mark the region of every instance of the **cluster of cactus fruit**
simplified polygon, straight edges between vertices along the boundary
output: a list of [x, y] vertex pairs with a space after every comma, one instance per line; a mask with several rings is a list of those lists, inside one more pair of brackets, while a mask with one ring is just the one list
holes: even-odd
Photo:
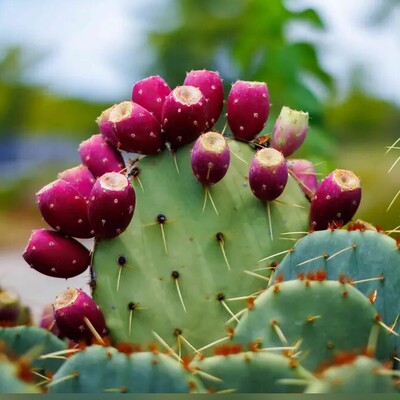
[[[305, 140], [308, 128], [308, 113], [283, 107], [269, 136], [263, 133], [270, 111], [270, 96], [266, 82], [235, 81], [225, 101], [223, 82], [217, 71], [189, 71], [182, 85], [173, 89], [158, 75], [134, 83], [131, 101], [123, 101], [102, 112], [97, 121], [99, 132], [78, 146], [82, 164], [60, 173], [56, 179], [37, 192], [38, 208], [49, 228], [34, 229], [23, 255], [28, 265], [43, 274], [57, 278], [71, 278], [89, 270], [91, 295], [78, 288], [66, 288], [46, 311], [40, 327], [23, 326], [10, 311], [16, 301], [0, 298], [1, 319], [9, 321], [0, 333], [7, 356], [0, 363], [0, 391], [99, 392], [287, 392], [396, 391], [400, 301], [396, 291], [400, 265], [399, 243], [382, 231], [360, 221], [347, 225], [353, 219], [361, 200], [360, 179], [351, 171], [336, 169], [319, 182], [313, 165], [309, 160], [290, 158]], [[214, 127], [226, 107], [226, 123], [221, 133]], [[80, 239], [94, 238], [91, 250]], [[21, 373], [28, 360], [31, 364], [30, 374]]]

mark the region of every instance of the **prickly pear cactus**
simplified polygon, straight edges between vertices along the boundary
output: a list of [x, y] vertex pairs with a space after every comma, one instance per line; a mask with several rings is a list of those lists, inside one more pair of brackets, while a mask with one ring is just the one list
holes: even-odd
[[226, 176], [217, 184], [207, 189], [210, 194], [203, 212], [206, 190], [195, 178], [190, 168], [190, 145], [180, 148], [176, 154], [177, 171], [172, 155], [166, 151], [159, 155], [146, 157], [139, 162], [140, 173], [134, 180], [137, 200], [134, 218], [126, 232], [113, 240], [96, 241], [93, 257], [93, 273], [95, 280], [93, 296], [104, 313], [111, 336], [115, 342], [149, 343], [157, 335], [176, 350], [181, 347], [192, 352], [190, 345], [200, 349], [213, 342], [227, 337], [227, 331], [234, 327], [238, 318], [234, 315], [245, 307], [245, 301], [229, 301], [239, 296], [248, 296], [266, 286], [266, 274], [260, 277], [245, 273], [260, 265], [259, 260], [272, 252], [278, 252], [287, 248], [287, 242], [278, 239], [280, 232], [305, 229], [308, 224], [308, 203], [295, 181], [290, 179], [278, 202], [269, 202], [268, 206], [253, 195], [248, 184], [249, 164], [255, 152], [250, 145], [229, 139], [231, 154], [231, 164]]

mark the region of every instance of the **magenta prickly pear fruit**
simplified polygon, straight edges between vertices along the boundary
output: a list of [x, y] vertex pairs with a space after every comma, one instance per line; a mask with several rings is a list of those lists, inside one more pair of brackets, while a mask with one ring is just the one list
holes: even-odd
[[101, 176], [107, 172], [118, 172], [126, 168], [122, 154], [108, 142], [107, 142], [101, 134], [97, 134], [80, 143], [78, 151], [83, 164], [86, 165], [95, 177]]
[[87, 201], [84, 196], [80, 194], [74, 185], [62, 179], [58, 179], [43, 187], [36, 195], [39, 208], [44, 220], [54, 229], [68, 235], [79, 238], [87, 238], [94, 237], [90, 226], [87, 213], [88, 209]]
[[82, 197], [83, 196], [86, 200], [89, 196], [96, 179], [87, 166], [81, 163], [81, 165], [68, 169], [59, 173], [57, 177], [65, 181], [70, 183], [79, 193]]
[[89, 250], [79, 242], [58, 232], [44, 229], [33, 230], [27, 245], [23, 254], [25, 260], [32, 268], [45, 275], [53, 277], [66, 278], [70, 278], [78, 275], [84, 272], [90, 266], [91, 256]]
[[286, 161], [281, 152], [271, 148], [263, 148], [256, 153], [252, 160], [249, 172], [249, 182], [251, 190], [256, 197], [264, 201], [271, 201], [279, 197], [284, 190], [288, 179], [288, 169]]
[[207, 186], [212, 185], [220, 181], [225, 175], [227, 173], [230, 161], [230, 151], [227, 143], [224, 137], [219, 133], [211, 131], [201, 135], [196, 141], [191, 152], [191, 162], [192, 170], [195, 176], [202, 185]]
[[265, 125], [269, 115], [270, 107], [269, 91], [266, 83], [262, 82], [251, 82], [238, 80], [233, 85], [228, 95], [227, 104], [227, 121], [235, 139], [245, 141], [252, 141], [262, 130]]
[[80, 289], [68, 288], [57, 296], [53, 305], [54, 309], [54, 318], [61, 333], [68, 338], [74, 341], [79, 341], [83, 340], [90, 341], [94, 338], [98, 340], [106, 334], [106, 326], [104, 317], [99, 307], [91, 297]]
[[171, 91], [171, 89], [163, 78], [157, 75], [158, 76], [151, 76], [141, 80], [135, 83], [132, 90], [132, 101], [140, 105], [153, 114], [156, 119], [161, 123], [162, 109], [165, 99]]
[[330, 224], [344, 225], [352, 219], [357, 210], [361, 200], [361, 186], [359, 178], [351, 171], [340, 169], [336, 169], [323, 179], [317, 189], [311, 202], [310, 211], [310, 221], [311, 227], [315, 230], [323, 230], [328, 228]]
[[97, 180], [93, 187], [89, 200], [88, 209], [89, 220], [94, 232], [95, 238], [106, 239], [115, 237], [121, 234], [128, 226], [133, 216], [136, 198], [133, 186], [125, 176], [118, 173], [112, 172], [105, 174]]
[[283, 106], [273, 129], [271, 143], [271, 147], [281, 151], [284, 156], [287, 157], [294, 153], [301, 145], [305, 140], [308, 129], [309, 116], [308, 113], [301, 111], [293, 110], [288, 107]]
[[207, 104], [205, 98], [200, 89], [189, 85], [183, 85], [175, 88], [167, 97], [164, 103], [162, 113], [163, 130], [165, 135], [166, 141], [170, 143], [172, 149], [175, 150], [179, 147], [194, 141], [206, 130], [207, 120]]
[[311, 200], [318, 186], [318, 181], [315, 169], [312, 163], [305, 159], [291, 159], [287, 161], [287, 165], [290, 172], [295, 179], [306, 196]]
[[220, 117], [223, 108], [224, 94], [223, 82], [218, 72], [205, 70], [193, 70], [186, 74], [186, 77], [184, 81], [184, 85], [190, 85], [199, 88], [205, 97], [207, 105], [207, 126], [210, 130]]
[[55, 335], [59, 337], [61, 337], [62, 336], [56, 322], [54, 317], [53, 306], [52, 304], [47, 304], [43, 309], [39, 323], [39, 327], [40, 327], [47, 330], [51, 332]]
[[125, 101], [118, 104], [113, 110], [110, 115], [110, 121], [114, 124], [115, 134], [119, 143], [119, 148], [126, 151], [146, 155], [150, 155], [158, 153], [162, 151], [164, 146], [164, 141], [161, 132], [161, 125], [157, 119], [147, 110], [138, 104], [129, 101]]
[[119, 146], [118, 141], [115, 135], [114, 125], [110, 120], [110, 114], [113, 109], [117, 106], [115, 103], [114, 105], [103, 111], [100, 116], [96, 119], [100, 132], [108, 142], [112, 144], [114, 147], [118, 148]]

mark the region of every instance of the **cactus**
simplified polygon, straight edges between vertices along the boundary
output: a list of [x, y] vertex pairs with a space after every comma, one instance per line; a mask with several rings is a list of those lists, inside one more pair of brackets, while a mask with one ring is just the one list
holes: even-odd
[[342, 229], [329, 230], [314, 232], [299, 240], [293, 248], [285, 257], [276, 269], [275, 274], [285, 280], [296, 279], [300, 274], [305, 275], [314, 272], [324, 270], [328, 279], [336, 280], [341, 279], [349, 282], [373, 302], [383, 322], [389, 327], [393, 325], [393, 329], [396, 333], [392, 336], [392, 340], [398, 350], [400, 342], [397, 336], [400, 332], [400, 327], [397, 322], [400, 308], [400, 300], [397, 289], [400, 285], [400, 250], [396, 240], [383, 233], [368, 229], [361, 222], [357, 223], [349, 227], [350, 231]]
[[392, 356], [388, 332], [378, 324], [379, 318], [375, 308], [359, 291], [349, 284], [325, 280], [325, 274], [314, 275], [313, 280], [305, 278], [277, 283], [271, 286], [255, 300], [252, 307], [244, 314], [235, 331], [232, 340], [245, 346], [256, 342], [260, 348], [265, 348], [279, 346], [293, 346], [300, 341], [300, 349], [304, 355], [302, 365], [311, 371], [317, 370], [323, 363], [328, 362], [339, 352], [350, 351], [360, 354], [373, 352], [379, 360], [390, 360]]
[[58, 370], [48, 388], [50, 393], [102, 393], [106, 392], [121, 393], [177, 393], [200, 392], [204, 391], [200, 382], [196, 377], [191, 375], [181, 364], [169, 356], [156, 351], [150, 352], [142, 352], [127, 354], [120, 352], [115, 347], [105, 347], [93, 345], [74, 355]]

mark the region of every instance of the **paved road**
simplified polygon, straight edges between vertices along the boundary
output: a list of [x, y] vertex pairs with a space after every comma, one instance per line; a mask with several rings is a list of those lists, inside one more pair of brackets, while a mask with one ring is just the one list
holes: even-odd
[[13, 292], [19, 295], [25, 304], [29, 305], [32, 310], [35, 320], [38, 321], [42, 310], [45, 305], [53, 302], [58, 293], [69, 287], [73, 287], [80, 288], [90, 293], [87, 283], [89, 279], [89, 272], [85, 272], [79, 276], [68, 280], [48, 277], [30, 268], [21, 255], [23, 250], [20, 252], [16, 250], [12, 251], [6, 250], [0, 250], [0, 286]]

